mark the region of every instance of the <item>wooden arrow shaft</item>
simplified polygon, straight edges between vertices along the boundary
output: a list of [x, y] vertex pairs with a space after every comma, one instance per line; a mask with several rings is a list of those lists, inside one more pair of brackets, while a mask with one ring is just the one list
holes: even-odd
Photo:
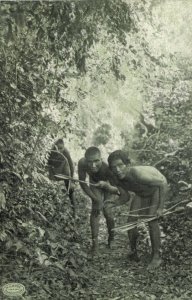
[[[75, 182], [86, 183], [87, 185], [87, 182], [82, 180], [77, 179], [66, 175], [58, 174], [59, 175], [54, 175], [54, 177], [62, 179], [67, 179]], [[96, 184], [94, 184], [89, 182], [89, 185], [96, 186], [98, 185]]]

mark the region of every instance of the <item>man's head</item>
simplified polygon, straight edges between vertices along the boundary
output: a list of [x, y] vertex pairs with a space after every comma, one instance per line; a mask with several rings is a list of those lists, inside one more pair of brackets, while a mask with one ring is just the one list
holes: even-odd
[[58, 152], [62, 153], [64, 149], [64, 143], [63, 139], [58, 139], [55, 143], [56, 148]]
[[85, 158], [88, 166], [91, 171], [91, 172], [96, 173], [98, 172], [101, 167], [102, 163], [101, 155], [100, 150], [96, 147], [90, 147], [86, 150], [85, 154]]
[[109, 166], [112, 171], [119, 179], [123, 179], [126, 175], [127, 166], [130, 162], [130, 160], [125, 152], [121, 150], [116, 150], [109, 155], [108, 160]]

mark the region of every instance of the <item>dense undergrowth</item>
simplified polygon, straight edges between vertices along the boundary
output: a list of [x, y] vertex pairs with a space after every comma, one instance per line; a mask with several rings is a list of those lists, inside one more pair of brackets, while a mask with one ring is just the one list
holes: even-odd
[[[1, 82], [0, 105], [0, 247], [1, 285], [10, 282], [22, 282], [26, 288], [25, 300], [66, 299], [111, 299], [182, 300], [191, 299], [191, 215], [184, 212], [173, 215], [161, 220], [163, 265], [156, 273], [151, 274], [146, 271], [145, 267], [148, 256], [148, 240], [146, 232], [141, 233], [141, 263], [137, 266], [127, 260], [127, 236], [117, 236], [116, 250], [111, 253], [105, 247], [106, 233], [102, 222], [101, 231], [101, 256], [95, 261], [91, 261], [89, 257], [90, 236], [88, 200], [76, 185], [77, 217], [73, 218], [69, 198], [61, 189], [60, 185], [50, 183], [45, 172], [48, 153], [55, 138], [63, 136], [73, 147], [73, 158], [77, 164], [79, 153], [92, 143], [104, 149], [106, 153], [124, 146], [136, 163], [156, 166], [166, 177], [170, 186], [167, 208], [177, 201], [191, 200], [192, 163], [191, 124], [192, 113], [191, 104], [191, 59], [184, 50], [177, 52], [178, 41], [188, 45], [189, 37], [185, 22], [178, 18], [178, 25], [184, 36], [174, 36], [178, 30], [171, 32], [163, 25], [162, 6], [171, 1], [101, 1], [78, 1], [15, 3], [2, 2], [0, 9], [1, 18], [0, 25], [0, 76]], [[118, 208], [115, 213], [117, 224], [126, 224], [126, 217], [121, 213], [128, 208]], [[175, 15], [185, 15], [187, 8], [174, 3]], [[162, 47], [164, 40], [173, 39], [176, 43], [166, 45]], [[156, 17], [159, 11], [161, 17]]]
[[[13, 196], [8, 198], [6, 204], [6, 208], [1, 211], [1, 228], [0, 232], [1, 246], [1, 255], [0, 253], [2, 271], [1, 284], [8, 282], [23, 282], [29, 295], [26, 299], [65, 299], [63, 295], [69, 295], [75, 288], [80, 290], [87, 286], [89, 279], [86, 274], [87, 266], [87, 254], [85, 250], [83, 233], [78, 223], [84, 224], [78, 217], [74, 220], [72, 210], [68, 196], [66, 196], [59, 185], [50, 184], [36, 185], [36, 186], [29, 184], [24, 189]], [[82, 209], [85, 204], [85, 201], [81, 203]], [[87, 211], [85, 206], [83, 211]]]

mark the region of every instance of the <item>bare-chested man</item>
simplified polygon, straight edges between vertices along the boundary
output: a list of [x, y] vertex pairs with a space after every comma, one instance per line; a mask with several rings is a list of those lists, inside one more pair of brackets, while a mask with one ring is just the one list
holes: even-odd
[[[114, 239], [114, 234], [113, 230], [114, 226], [114, 221], [111, 210], [106, 205], [104, 208], [104, 201], [110, 198], [112, 194], [117, 194], [119, 190], [115, 187], [111, 186], [106, 182], [110, 182], [112, 183], [114, 175], [113, 174], [106, 163], [102, 161], [100, 150], [96, 147], [89, 147], [85, 153], [85, 157], [79, 160], [78, 169], [79, 179], [85, 181], [88, 174], [90, 183], [96, 184], [100, 181], [102, 181], [102, 185], [100, 189], [96, 186], [89, 185], [86, 183], [80, 183], [81, 187], [86, 194], [91, 198], [92, 202], [92, 208], [91, 212], [90, 221], [92, 237], [92, 253], [96, 254], [98, 250], [98, 244], [99, 224], [100, 212], [103, 211], [104, 216], [106, 220], [108, 231], [108, 245], [110, 248]], [[108, 191], [105, 190], [107, 186]]]
[[[133, 200], [131, 206], [131, 211], [134, 211], [133, 214], [137, 215], [143, 215], [147, 217], [152, 216], [161, 216], [163, 211], [164, 203], [167, 193], [168, 187], [166, 179], [156, 168], [148, 166], [130, 166], [130, 162], [126, 154], [122, 150], [117, 150], [110, 154], [108, 158], [109, 167], [118, 179], [118, 185], [126, 191], [134, 192], [136, 196]], [[158, 221], [157, 219], [149, 222], [149, 230], [152, 249], [152, 258], [148, 268], [154, 268], [158, 267], [161, 263], [160, 252], [160, 231]], [[136, 248], [138, 233], [136, 227], [128, 232], [130, 243], [131, 249], [131, 253], [130, 257], [138, 262], [137, 248]], [[138, 218], [133, 217], [129, 217], [129, 221], [134, 221]]]

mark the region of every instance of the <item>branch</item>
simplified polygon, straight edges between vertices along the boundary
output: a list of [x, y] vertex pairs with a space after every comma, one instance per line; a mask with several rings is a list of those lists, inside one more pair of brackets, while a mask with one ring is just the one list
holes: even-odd
[[153, 165], [155, 167], [163, 162], [167, 160], [168, 157], [175, 159], [178, 161], [179, 161], [179, 158], [175, 156], [178, 152], [178, 151], [182, 149], [180, 148], [176, 150], [175, 151], [170, 153], [166, 153], [164, 158], [160, 160]]

